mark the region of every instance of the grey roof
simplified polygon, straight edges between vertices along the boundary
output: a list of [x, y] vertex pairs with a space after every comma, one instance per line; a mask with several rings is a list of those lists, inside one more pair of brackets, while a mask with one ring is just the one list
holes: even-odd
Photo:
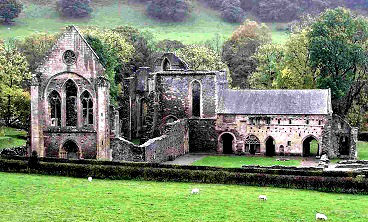
[[219, 96], [218, 108], [217, 112], [221, 114], [239, 114], [258, 115], [295, 114], [301, 115], [304, 114], [327, 114], [332, 113], [330, 91], [328, 90], [224, 90]]

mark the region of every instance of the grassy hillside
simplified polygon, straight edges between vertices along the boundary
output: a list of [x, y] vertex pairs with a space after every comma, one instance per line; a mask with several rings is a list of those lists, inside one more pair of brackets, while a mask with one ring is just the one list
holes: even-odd
[[[328, 217], [328, 221], [343, 222], [347, 221], [354, 222], [368, 221], [368, 195], [355, 195], [324, 193], [313, 191], [286, 189], [266, 187], [257, 187], [230, 185], [218, 185], [186, 183], [134, 181], [93, 180], [91, 183], [84, 179], [48, 176], [0, 173], [0, 221], [12, 222], [19, 221], [26, 222], [36, 221], [40, 222], [47, 221], [164, 221], [237, 221], [278, 222], [299, 221], [310, 222], [315, 221], [315, 216], [317, 212], [325, 213]], [[190, 195], [190, 191], [194, 188], [200, 188], [200, 195]], [[258, 201], [258, 196], [262, 194], [267, 195], [268, 201]]]
[[17, 130], [12, 128], [2, 127], [0, 127], [0, 150], [4, 149], [5, 148], [9, 148], [23, 146], [26, 144], [26, 140], [27, 132], [21, 130]]
[[[107, 27], [111, 28], [123, 25], [129, 25], [144, 30], [150, 31], [154, 36], [156, 40], [168, 39], [179, 40], [185, 43], [195, 43], [213, 39], [218, 32], [223, 38], [227, 38], [239, 24], [232, 24], [224, 22], [219, 16], [217, 12], [207, 8], [196, 2], [191, 18], [182, 23], [165, 23], [156, 21], [151, 19], [145, 15], [145, 7], [140, 4], [132, 3], [122, 0], [94, 1], [93, 5], [94, 11], [91, 18], [81, 20], [61, 19], [55, 9], [55, 1], [47, 0], [23, 0], [24, 8], [23, 12], [19, 18], [15, 19], [15, 25], [11, 26], [0, 26], [0, 38], [6, 39], [11, 38], [22, 38], [32, 33], [39, 32], [58, 32], [68, 25], [74, 24], [80, 27], [87, 26]], [[287, 34], [275, 31], [273, 34], [274, 41], [281, 42], [286, 38]]]

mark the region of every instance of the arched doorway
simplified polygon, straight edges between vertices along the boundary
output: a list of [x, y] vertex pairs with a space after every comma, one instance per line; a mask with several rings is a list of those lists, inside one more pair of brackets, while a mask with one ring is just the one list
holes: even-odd
[[169, 58], [165, 58], [163, 61], [162, 66], [163, 71], [167, 71], [171, 69], [171, 65], [168, 59]]
[[303, 141], [303, 156], [307, 157], [310, 156], [319, 156], [319, 143], [317, 139], [313, 136], [307, 136]]
[[257, 153], [260, 153], [260, 143], [259, 139], [255, 136], [253, 135], [249, 135], [245, 140], [245, 152], [248, 152], [253, 155]]
[[283, 145], [280, 145], [279, 150], [279, 154], [280, 156], [284, 156], [285, 154], [285, 150]]
[[221, 139], [222, 143], [223, 151], [224, 154], [233, 154], [233, 144], [234, 138], [232, 134], [228, 133], [225, 133], [221, 135]]
[[79, 159], [80, 156], [79, 149], [77, 145], [74, 141], [68, 140], [69, 141], [65, 142], [60, 153], [60, 158], [71, 159]]
[[350, 142], [348, 137], [346, 136], [342, 136], [340, 137], [339, 146], [339, 151], [340, 155], [349, 155], [350, 153]]
[[266, 141], [266, 156], [274, 156], [275, 154], [275, 141], [272, 137], [268, 137]]

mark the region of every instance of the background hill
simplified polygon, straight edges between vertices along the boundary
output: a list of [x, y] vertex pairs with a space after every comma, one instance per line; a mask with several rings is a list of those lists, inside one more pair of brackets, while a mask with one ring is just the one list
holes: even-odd
[[[149, 31], [156, 40], [168, 39], [181, 41], [186, 44], [197, 43], [213, 39], [218, 34], [223, 38], [229, 37], [234, 30], [239, 26], [239, 23], [227, 23], [220, 17], [220, 13], [212, 9], [197, 1], [194, 1], [193, 13], [190, 18], [183, 22], [178, 23], [162, 22], [154, 20], [145, 14], [146, 5], [132, 1], [122, 0], [93, 0], [91, 5], [93, 9], [91, 18], [85, 19], [62, 19], [56, 10], [55, 0], [22, 0], [24, 7], [23, 11], [19, 17], [15, 19], [15, 23], [10, 26], [0, 26], [0, 38], [6, 39], [13, 38], [23, 38], [30, 34], [37, 32], [58, 32], [66, 26], [72, 24], [76, 25], [80, 27], [87, 26], [92, 26], [112, 28], [124, 25], [129, 25], [142, 30]], [[284, 31], [276, 31], [277, 24], [268, 23], [273, 31], [273, 42], [282, 42], [287, 38], [288, 34]]]

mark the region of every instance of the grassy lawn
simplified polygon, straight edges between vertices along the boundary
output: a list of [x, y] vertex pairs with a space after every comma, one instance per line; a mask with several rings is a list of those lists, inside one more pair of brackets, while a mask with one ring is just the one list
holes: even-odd
[[20, 131], [15, 129], [4, 127], [5, 128], [0, 128], [0, 150], [4, 149], [5, 148], [17, 147], [22, 146], [26, 144], [26, 140], [23, 138], [25, 137], [27, 133], [24, 131]]
[[[127, 181], [93, 180], [90, 184], [86, 179], [46, 176], [0, 173], [0, 222], [26, 222], [35, 221], [39, 222], [60, 221], [166, 221], [172, 222], [179, 221], [269, 221], [273, 222], [280, 221], [301, 221], [305, 222], [314, 221], [316, 212], [321, 212], [327, 215], [329, 221], [353, 222], [358, 221], [363, 222], [368, 220], [368, 196], [326, 193], [313, 191], [286, 189], [266, 187], [257, 187], [230, 185], [218, 185], [183, 183], [172, 183], [137, 181]], [[200, 195], [189, 195], [192, 188], [200, 188]], [[268, 199], [266, 202], [258, 200], [258, 196], [262, 194], [267, 195]]]
[[194, 162], [193, 165], [198, 166], [211, 166], [222, 167], [237, 168], [242, 166], [243, 165], [253, 165], [270, 166], [274, 165], [295, 166], [299, 166], [301, 161], [302, 160], [294, 160], [294, 159], [287, 161], [277, 161], [275, 160], [279, 157], [265, 157], [245, 156], [207, 156], [200, 160]]
[[[107, 27], [111, 28], [124, 25], [130, 25], [137, 28], [151, 32], [156, 40], [168, 39], [179, 40], [185, 43], [196, 43], [214, 39], [215, 35], [218, 34], [224, 39], [228, 38], [234, 30], [240, 24], [232, 24], [224, 22], [219, 16], [218, 12], [214, 11], [196, 3], [191, 18], [184, 22], [180, 23], [171, 23], [159, 22], [151, 19], [145, 15], [145, 6], [141, 4], [129, 3], [126, 1], [114, 0], [110, 0], [103, 4], [93, 3], [94, 11], [90, 19], [78, 20], [69, 20], [61, 19], [55, 9], [55, 1], [23, 0], [24, 6], [24, 10], [20, 17], [15, 20], [15, 26], [0, 26], [0, 38], [6, 39], [11, 38], [23, 38], [33, 33], [40, 32], [48, 32], [53, 33], [58, 32], [63, 29], [68, 25], [74, 24], [80, 27], [87, 26]], [[273, 40], [276, 42], [283, 42], [287, 37], [287, 33], [273, 29]], [[43, 4], [34, 4], [38, 1]]]
[[361, 160], [368, 160], [368, 142], [359, 141], [358, 144], [358, 158]]

